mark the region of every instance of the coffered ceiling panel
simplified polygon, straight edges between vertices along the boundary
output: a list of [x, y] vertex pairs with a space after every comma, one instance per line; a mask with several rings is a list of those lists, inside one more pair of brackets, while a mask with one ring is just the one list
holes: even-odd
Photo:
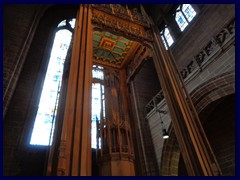
[[116, 67], [121, 67], [127, 59], [126, 60], [126, 56], [130, 49], [133, 43], [132, 41], [123, 37], [112, 34], [108, 32], [104, 32], [94, 31], [93, 38], [93, 53], [94, 61], [98, 62], [98, 63]]

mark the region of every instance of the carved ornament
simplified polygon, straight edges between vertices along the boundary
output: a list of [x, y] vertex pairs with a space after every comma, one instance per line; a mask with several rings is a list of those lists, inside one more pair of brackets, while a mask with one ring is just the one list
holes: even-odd
[[145, 27], [150, 27], [148, 20], [147, 22], [147, 17], [138, 12], [136, 8], [133, 10], [129, 10], [129, 9], [124, 7], [119, 4], [92, 4], [93, 9], [94, 8], [105, 12], [120, 18], [123, 19], [130, 21]]
[[150, 31], [150, 29], [145, 29], [141, 26], [125, 21], [121, 19], [115, 18], [117, 17], [107, 15], [98, 11], [93, 11], [92, 18], [92, 23], [101, 28], [104, 28], [105, 30], [109, 30], [116, 33], [117, 34], [122, 34], [127, 37], [135, 39], [139, 41], [152, 41], [152, 37]]

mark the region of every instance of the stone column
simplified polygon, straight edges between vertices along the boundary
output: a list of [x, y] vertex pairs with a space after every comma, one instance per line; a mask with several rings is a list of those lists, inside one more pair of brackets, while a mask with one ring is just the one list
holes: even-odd
[[73, 48], [70, 68], [67, 92], [66, 101], [64, 112], [63, 123], [61, 131], [61, 136], [59, 144], [56, 148], [58, 150], [56, 167], [54, 167], [52, 174], [60, 176], [64, 175], [67, 176], [86, 176], [91, 175], [91, 130], [91, 103], [92, 71], [93, 33], [93, 28], [91, 22], [91, 18], [92, 14], [90, 5], [80, 5], [79, 11], [77, 17], [74, 35]]
[[215, 156], [211, 148], [196, 111], [193, 105], [190, 97], [185, 87], [183, 79], [178, 71], [172, 55], [165, 50], [163, 43], [160, 36], [157, 28], [154, 26], [152, 27], [154, 39], [153, 46], [153, 53], [154, 61], [155, 65], [162, 88], [164, 92], [166, 101], [171, 115], [172, 121], [176, 134], [183, 157], [188, 173], [191, 176], [197, 175], [212, 176], [221, 175], [221, 171]]

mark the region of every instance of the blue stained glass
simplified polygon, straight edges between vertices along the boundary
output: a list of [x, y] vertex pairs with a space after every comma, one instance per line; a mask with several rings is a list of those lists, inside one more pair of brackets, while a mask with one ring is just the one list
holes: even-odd
[[182, 24], [183, 22], [182, 18], [180, 17], [179, 16], [178, 22]]
[[181, 11], [180, 11], [176, 13], [176, 15], [175, 19], [179, 26], [182, 32], [186, 27], [187, 27], [188, 23], [186, 19], [184, 17]]
[[[63, 67], [68, 48], [73, 34], [69, 31], [64, 29], [65, 30], [60, 30], [56, 33], [53, 46], [51, 55], [44, 83], [41, 96], [37, 113], [33, 130], [31, 138], [30, 144], [35, 145], [51, 145], [53, 132], [54, 130], [54, 125], [56, 117], [56, 112], [57, 108], [60, 89], [63, 71]], [[63, 26], [66, 22], [64, 21], [58, 25]]]
[[185, 14], [188, 19], [190, 16], [191, 16], [189, 7], [187, 7], [185, 11]]
[[183, 4], [182, 9], [182, 10], [184, 14], [187, 18], [188, 22], [192, 22], [190, 21], [195, 17], [196, 13], [195, 11], [190, 4]]
[[57, 27], [61, 27], [66, 25], [66, 20], [63, 20], [63, 21], [59, 23]]
[[186, 27], [187, 27], [189, 22], [191, 22], [191, 20], [195, 17], [196, 13], [195, 11], [190, 4], [183, 4], [183, 5], [178, 7], [176, 11], [177, 11], [176, 14], [175, 19], [179, 26], [182, 32]]
[[98, 115], [95, 114], [92, 119], [92, 121], [98, 121], [99, 119]]

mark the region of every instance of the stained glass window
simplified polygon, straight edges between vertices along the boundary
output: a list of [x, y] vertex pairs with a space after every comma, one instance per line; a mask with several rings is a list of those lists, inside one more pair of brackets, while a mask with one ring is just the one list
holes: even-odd
[[64, 20], [58, 24], [58, 27], [66, 26], [66, 20]]
[[92, 72], [93, 78], [99, 79], [103, 80], [103, 70], [102, 72], [103, 68], [100, 66], [93, 65], [93, 69]]
[[69, 21], [71, 28], [73, 28], [74, 30], [75, 24], [76, 19], [72, 19], [70, 20]]
[[190, 4], [183, 4], [179, 6], [176, 11], [175, 18], [176, 21], [178, 25], [182, 32], [185, 29], [195, 16], [196, 14], [195, 10], [194, 10]]
[[190, 4], [183, 4], [182, 6], [182, 10], [188, 21], [189, 22], [191, 22], [194, 17], [195, 17], [196, 13], [195, 11]]
[[183, 13], [180, 11], [179, 10], [176, 14], [176, 17], [175, 18], [179, 26], [179, 27], [181, 30], [182, 31], [187, 27], [188, 23], [184, 16], [183, 17]]
[[104, 89], [104, 85], [102, 85], [101, 80], [103, 80], [104, 76], [103, 72], [103, 68], [99, 66], [94, 65], [93, 68], [92, 72], [93, 78], [98, 79], [93, 83], [92, 84], [92, 114], [91, 133], [91, 147], [96, 149], [96, 148], [100, 149], [101, 147], [101, 142], [98, 125], [99, 125], [102, 120], [102, 118], [105, 118], [105, 100]]
[[[51, 145], [53, 132], [54, 132], [54, 126], [56, 118], [56, 114], [57, 110], [59, 97], [62, 78], [63, 70], [64, 63], [69, 45], [72, 37], [72, 34], [69, 30], [63, 29], [56, 32], [54, 41], [50, 58], [45, 78], [42, 91], [37, 113], [30, 142], [31, 145]], [[62, 21], [58, 26], [58, 27], [66, 24], [66, 21]]]
[[167, 49], [172, 45], [174, 41], [170, 33], [168, 28], [166, 26], [161, 32], [161, 37], [165, 46], [166, 50]]

